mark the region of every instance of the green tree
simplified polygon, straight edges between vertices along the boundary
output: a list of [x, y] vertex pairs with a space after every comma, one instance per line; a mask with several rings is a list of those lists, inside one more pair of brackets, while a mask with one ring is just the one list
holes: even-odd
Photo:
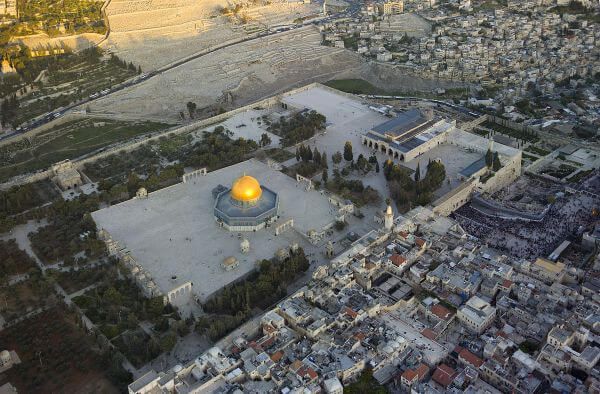
[[491, 168], [493, 164], [493, 153], [488, 147], [488, 149], [485, 156], [485, 162], [487, 167]]
[[327, 169], [324, 168], [322, 172], [322, 181], [325, 183], [327, 183], [328, 179], [328, 173]]
[[259, 144], [262, 148], [263, 147], [270, 145], [272, 141], [271, 140], [267, 133], [263, 133], [261, 136]]
[[353, 150], [352, 145], [350, 141], [346, 141], [345, 145], [344, 146], [344, 151], [343, 156], [346, 161], [351, 162], [353, 159]]
[[332, 160], [335, 165], [340, 164], [342, 160], [342, 154], [338, 151], [332, 156]]
[[171, 332], [169, 332], [160, 339], [160, 347], [162, 351], [166, 351], [167, 352], [173, 349], [177, 342], [177, 337], [175, 333]]
[[313, 151], [312, 154], [314, 163], [320, 166], [321, 162], [321, 155], [317, 147], [315, 146]]
[[321, 156], [321, 160], [320, 164], [324, 169], [328, 169], [328, 165], [326, 152], [323, 152]]
[[194, 116], [197, 106], [194, 102], [189, 101], [187, 104], [187, 108], [189, 113], [190, 118], [194, 119]]
[[414, 177], [414, 179], [416, 183], [420, 182], [421, 178], [420, 177], [421, 173], [420, 168], [420, 163], [419, 161], [415, 170]]
[[501, 163], [499, 157], [498, 152], [494, 152], [492, 168], [494, 172], [497, 172], [501, 167]]

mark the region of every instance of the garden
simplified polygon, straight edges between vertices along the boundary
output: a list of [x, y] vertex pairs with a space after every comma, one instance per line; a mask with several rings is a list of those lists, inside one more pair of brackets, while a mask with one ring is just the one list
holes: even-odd
[[112, 377], [118, 379], [118, 375], [109, 375], [103, 364], [103, 358], [96, 348], [93, 338], [86, 335], [79, 325], [79, 320], [75, 315], [57, 306], [23, 322], [0, 331], [0, 342], [5, 349], [15, 350], [22, 362], [5, 372], [6, 380], [15, 386], [19, 392], [37, 393], [64, 392], [88, 392], [119, 393], [115, 383], [122, 384], [124, 371], [120, 371], [121, 382], [111, 381]]
[[[100, 330], [125, 356], [134, 366], [139, 367], [158, 356], [161, 352], [170, 350], [175, 346], [178, 336], [186, 335], [189, 331], [188, 322], [181, 320], [178, 314], [169, 304], [165, 305], [162, 297], [147, 299], [141, 293], [137, 285], [129, 279], [120, 279], [114, 277], [108, 279], [101, 285], [73, 299], [75, 303], [83, 310], [85, 314]], [[151, 333], [145, 332], [139, 324], [144, 321], [150, 322], [153, 328]]]
[[287, 295], [286, 287], [309, 268], [309, 262], [302, 249], [299, 249], [282, 261], [273, 260], [263, 260], [259, 262], [259, 268], [242, 281], [225, 287], [205, 303], [203, 307], [208, 316], [199, 319], [196, 328], [198, 332], [205, 335], [214, 341], [219, 339], [235, 328], [251, 316], [251, 311], [256, 308], [263, 310]]

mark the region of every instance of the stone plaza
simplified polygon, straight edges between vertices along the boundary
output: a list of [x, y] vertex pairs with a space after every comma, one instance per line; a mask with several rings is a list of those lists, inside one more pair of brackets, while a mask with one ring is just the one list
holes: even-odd
[[[198, 300], [203, 301], [210, 295], [224, 286], [239, 279], [253, 270], [257, 261], [272, 258], [279, 250], [288, 250], [294, 243], [306, 248], [325, 241], [318, 238], [343, 215], [321, 192], [307, 189], [305, 184], [297, 181], [257, 160], [252, 159], [232, 166], [189, 179], [182, 183], [94, 212], [93, 217], [99, 229], [104, 231], [114, 243], [113, 251], [121, 255], [128, 255], [132, 266], [143, 272], [148, 282], [153, 282], [161, 294], [167, 297], [168, 301], [176, 304], [188, 302], [190, 294], [186, 293], [191, 290]], [[252, 174], [261, 183], [276, 192], [279, 198], [279, 219], [267, 227], [256, 231], [237, 232], [228, 230], [215, 221], [213, 190], [218, 185], [230, 185], [243, 174]], [[236, 268], [230, 270], [223, 268], [223, 262], [233, 256], [239, 264]], [[172, 292], [185, 296], [180, 300], [174, 300]], [[242, 245], [245, 239], [248, 243], [247, 251]]]

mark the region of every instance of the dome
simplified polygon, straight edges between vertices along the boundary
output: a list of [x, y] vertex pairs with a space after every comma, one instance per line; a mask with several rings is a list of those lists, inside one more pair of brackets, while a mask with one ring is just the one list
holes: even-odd
[[11, 356], [9, 351], [7, 350], [2, 350], [4, 351], [0, 352], [0, 362], [2, 362], [4, 364], [10, 361], [11, 360]]
[[258, 181], [254, 178], [250, 176], [245, 175], [234, 181], [231, 190], [231, 195], [233, 199], [244, 202], [253, 201], [258, 200], [262, 194], [262, 190]]

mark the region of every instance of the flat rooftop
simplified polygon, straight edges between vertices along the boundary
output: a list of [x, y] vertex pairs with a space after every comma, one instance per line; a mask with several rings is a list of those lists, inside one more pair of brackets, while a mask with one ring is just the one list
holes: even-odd
[[408, 132], [414, 129], [420, 128], [431, 121], [424, 117], [419, 109], [410, 109], [399, 114], [394, 118], [374, 127], [372, 131], [384, 135], [390, 135], [396, 137], [402, 136]]
[[[189, 280], [194, 284], [194, 293], [204, 301], [209, 295], [252, 270], [258, 260], [273, 257], [276, 251], [297, 241], [301, 247], [308, 244], [299, 232], [305, 233], [312, 229], [319, 229], [335, 220], [337, 211], [319, 191], [307, 191], [293, 179], [259, 161], [252, 159], [187, 181], [149, 194], [147, 199], [134, 199], [96, 211], [92, 215], [99, 228], [105, 229], [115, 241], [128, 250], [132, 256], [149, 274], [164, 294]], [[245, 173], [253, 176], [263, 185], [278, 193], [280, 201], [280, 219], [270, 228], [254, 232], [244, 232], [240, 238], [237, 232], [230, 232], [218, 226], [213, 215], [214, 200], [211, 189], [221, 184], [229, 187], [235, 179]], [[275, 237], [274, 227], [292, 217], [296, 231], [291, 229]], [[222, 261], [231, 255], [239, 259], [239, 266], [231, 271], [225, 271], [221, 266]], [[240, 241], [245, 237], [250, 241], [250, 251], [246, 254], [240, 253]]]

